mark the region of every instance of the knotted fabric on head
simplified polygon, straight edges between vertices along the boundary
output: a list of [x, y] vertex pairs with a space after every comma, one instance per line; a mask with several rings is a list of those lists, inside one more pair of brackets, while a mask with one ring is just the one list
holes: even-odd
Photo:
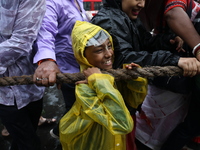
[[108, 35], [102, 30], [100, 30], [96, 35], [89, 39], [86, 45], [86, 47], [92, 46], [96, 46], [94, 47], [102, 45], [108, 38], [109, 40], [109, 35]]

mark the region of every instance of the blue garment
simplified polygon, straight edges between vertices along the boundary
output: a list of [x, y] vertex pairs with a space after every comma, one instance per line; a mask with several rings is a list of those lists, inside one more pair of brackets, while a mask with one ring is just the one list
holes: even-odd
[[[45, 0], [1, 0], [0, 3], [0, 77], [10, 76], [14, 76], [29, 75], [33, 74], [35, 70], [35, 66], [33, 66], [32, 59], [32, 45], [36, 38], [45, 10]], [[0, 87], [0, 104], [8, 106], [14, 106], [14, 102], [16, 99], [16, 103], [18, 110], [26, 106], [31, 102], [36, 101], [42, 98], [44, 90], [44, 87], [39, 87], [33, 84], [34, 85], [25, 85], [5, 86]]]
[[72, 73], [79, 72], [79, 66], [76, 61], [73, 54], [71, 40], [71, 32], [74, 25], [75, 21], [79, 20], [82, 21], [88, 21], [87, 16], [86, 18], [84, 7], [83, 9], [83, 4], [82, 0], [77, 0], [79, 6], [81, 11], [79, 11], [74, 1], [75, 0], [48, 0], [46, 1], [47, 7], [47, 9], [37, 41], [37, 44], [38, 50], [34, 58], [34, 63], [37, 63], [39, 60], [49, 58], [56, 60], [57, 63], [62, 73]]

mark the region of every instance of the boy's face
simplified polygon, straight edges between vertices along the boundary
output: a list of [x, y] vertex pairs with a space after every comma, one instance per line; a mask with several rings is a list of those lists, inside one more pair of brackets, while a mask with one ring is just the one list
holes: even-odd
[[122, 0], [122, 11], [124, 11], [128, 16], [131, 20], [133, 20], [137, 19], [138, 15], [142, 8], [144, 8], [145, 2], [145, 0]]
[[90, 64], [101, 69], [111, 69], [112, 67], [113, 61], [113, 57], [114, 51], [113, 53], [112, 45], [109, 39], [107, 39], [104, 43], [99, 46], [92, 46], [86, 47], [85, 51], [84, 52], [86, 58]]

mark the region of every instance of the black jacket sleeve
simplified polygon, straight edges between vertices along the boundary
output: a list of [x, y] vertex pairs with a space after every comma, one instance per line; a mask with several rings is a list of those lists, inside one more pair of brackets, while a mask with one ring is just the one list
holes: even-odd
[[177, 51], [176, 50], [176, 45], [172, 45], [170, 42], [170, 40], [175, 38], [176, 36], [175, 34], [171, 32], [158, 34], [157, 35], [153, 35], [148, 31], [147, 30], [142, 23], [139, 18], [137, 20], [133, 22], [135, 25], [139, 33], [140, 40], [142, 41], [143, 49], [148, 51], [149, 52], [153, 52], [159, 50], [167, 50], [173, 52]]
[[[148, 46], [145, 46], [150, 43], [155, 42], [154, 40], [150, 41], [145, 41], [149, 38], [145, 39], [141, 33], [143, 33], [140, 28], [139, 32], [137, 25], [134, 25], [133, 23], [128, 17], [125, 13], [118, 9], [111, 8], [107, 7], [102, 7], [95, 17], [91, 20], [92, 23], [100, 26], [106, 30], [110, 33], [113, 39], [114, 49], [115, 55], [114, 68], [121, 68], [123, 63], [129, 63], [133, 62], [137, 63], [142, 66], [151, 65], [151, 66], [156, 65], [163, 66], [167, 65], [171, 65], [176, 66], [180, 57], [171, 53], [171, 52], [163, 50], [150, 50], [148, 52]], [[154, 45], [152, 48], [153, 49]]]

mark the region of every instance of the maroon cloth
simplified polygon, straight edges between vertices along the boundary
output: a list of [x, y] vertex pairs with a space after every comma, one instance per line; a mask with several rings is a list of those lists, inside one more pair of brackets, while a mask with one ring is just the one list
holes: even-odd
[[132, 116], [134, 123], [134, 127], [131, 133], [127, 134], [126, 137], [126, 150], [137, 150], [135, 142], [135, 137], [136, 123], [136, 117], [137, 116], [133, 115]]

